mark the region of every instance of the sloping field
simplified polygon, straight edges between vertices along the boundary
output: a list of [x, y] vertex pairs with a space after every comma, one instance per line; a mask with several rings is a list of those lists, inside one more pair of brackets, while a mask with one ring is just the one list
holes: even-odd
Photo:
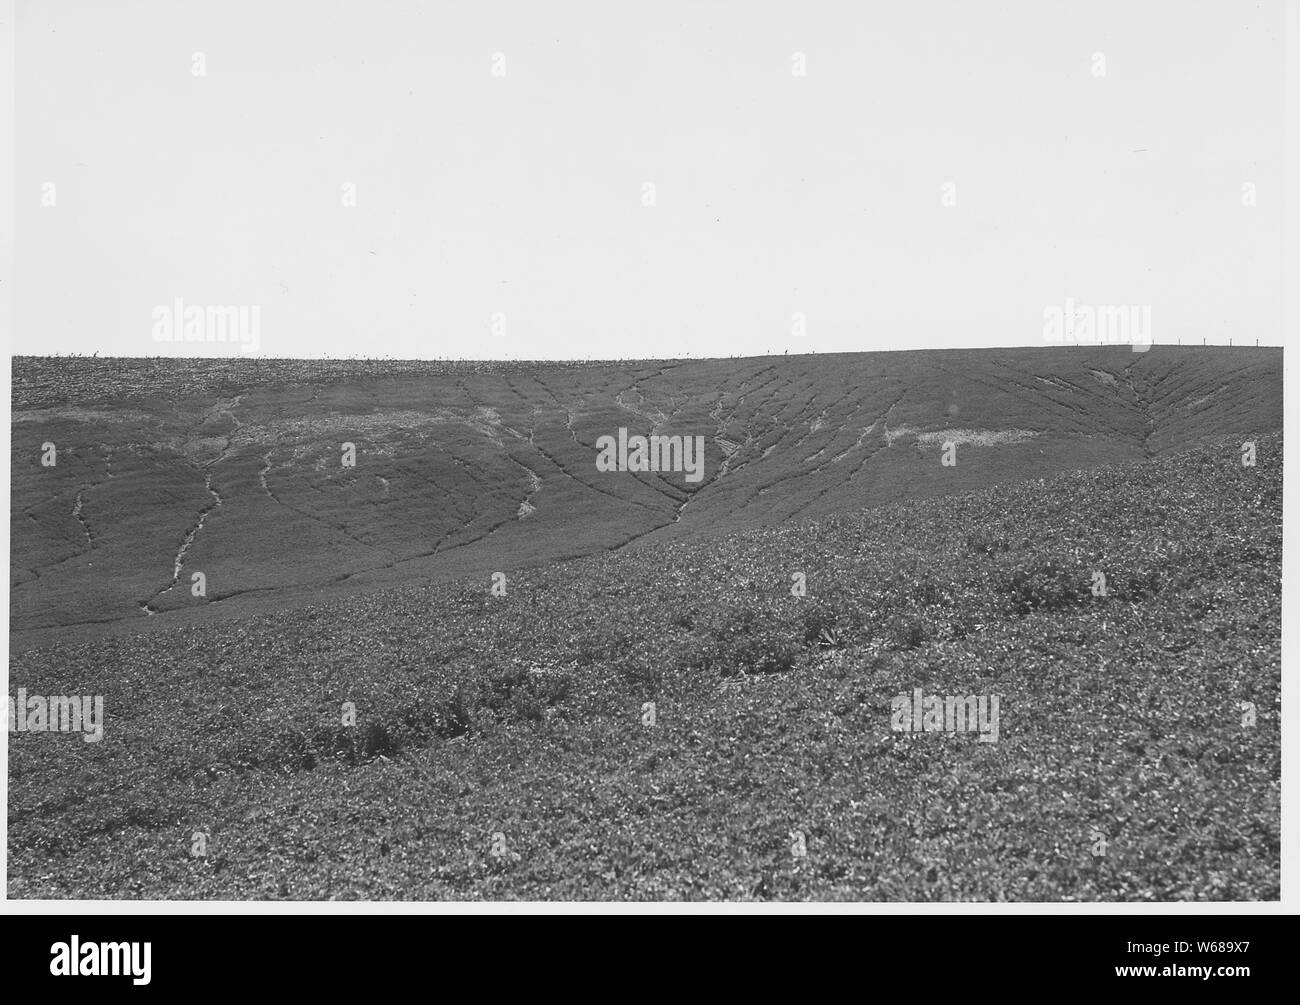
[[[845, 513], [735, 532], [641, 538], [638, 548], [511, 572], [506, 596], [491, 596], [486, 579], [410, 585], [223, 622], [163, 627], [139, 635], [65, 641], [15, 654], [10, 685], [38, 695], [103, 695], [105, 732], [95, 744], [64, 733], [10, 735], [9, 895], [27, 897], [1027, 900], [1265, 900], [1279, 897], [1281, 434], [1253, 435], [1255, 466], [1243, 465], [1242, 436], [1221, 435], [1167, 454], [1172, 438], [1209, 432], [1208, 414], [1223, 425], [1269, 421], [1269, 369], [1235, 356], [1232, 382], [1188, 356], [1155, 352], [1124, 370], [1117, 355], [1083, 359], [1117, 383], [1058, 366], [1046, 395], [1026, 353], [1016, 369], [985, 354], [931, 373], [928, 415], [884, 375], [857, 401], [844, 359], [822, 371], [842, 401], [792, 375], [825, 361], [714, 363], [646, 371], [622, 400], [689, 425], [723, 403], [712, 428], [738, 446], [725, 477], [714, 470], [682, 516], [703, 526], [816, 512], [838, 499]], [[266, 433], [313, 415], [323, 427], [347, 406], [326, 385], [308, 410], [312, 390], [248, 391], [196, 427], [177, 419], [171, 447], [113, 445], [112, 480], [84, 444], [79, 518], [46, 540], [144, 557], [152, 543], [124, 499], [110, 521], [91, 504], [131, 478], [195, 520], [212, 489], [222, 493], [191, 548], [211, 565], [202, 537], [262, 496], [241, 560], [228, 559], [229, 575], [296, 568], [288, 527], [320, 526], [341, 564], [427, 546], [428, 533], [350, 524], [345, 500], [367, 479], [314, 473], [315, 439], [295, 461], [287, 439], [265, 468]], [[550, 492], [590, 510], [595, 538], [638, 509], [673, 515], [673, 485], [583, 490], [591, 470], [563, 447], [566, 403], [525, 415], [476, 393], [416, 406], [392, 386], [341, 423], [374, 454], [485, 457], [536, 464], [544, 485], [532, 499], [540, 522]], [[1038, 431], [1031, 439], [967, 439], [956, 470], [1015, 470], [1019, 482], [849, 511], [847, 501], [890, 485], [935, 490], [921, 434], [941, 427], [951, 403], [954, 428]], [[899, 716], [917, 690], [1000, 710], [979, 728], [900, 730]], [[638, 371], [609, 370], [574, 410], [574, 443], [623, 418], [611, 404]], [[441, 520], [431, 487], [415, 491], [418, 463], [368, 461]], [[844, 476], [827, 467], [814, 492], [793, 475], [806, 451], [830, 465], [844, 448]], [[1028, 465], [1102, 460], [1110, 450], [1133, 459], [1040, 478]], [[408, 441], [373, 426], [414, 410], [431, 429]], [[144, 587], [166, 584], [180, 521]], [[529, 432], [558, 458], [554, 471], [529, 452]], [[460, 409], [460, 422], [432, 422], [433, 409]], [[557, 376], [544, 390], [577, 405]], [[62, 502], [31, 521], [54, 528]], [[477, 407], [500, 416], [473, 428]], [[854, 439], [875, 422], [881, 441]]]
[[[74, 637], [141, 631], [255, 613], [399, 583], [470, 578], [487, 583], [492, 573], [682, 538], [718, 534], [1159, 455], [1216, 434], [1254, 435], [1281, 427], [1281, 354], [1278, 350], [1156, 347], [1144, 354], [1124, 348], [914, 352], [667, 362], [563, 364], [337, 361], [14, 359], [10, 643], [19, 648]], [[702, 437], [705, 465], [699, 482], [679, 472], [609, 472], [596, 469], [597, 439], [628, 434]], [[956, 465], [941, 464], [946, 442], [956, 444]], [[355, 447], [355, 465], [345, 465], [345, 443]], [[203, 574], [203, 596], [194, 595], [194, 573]]]

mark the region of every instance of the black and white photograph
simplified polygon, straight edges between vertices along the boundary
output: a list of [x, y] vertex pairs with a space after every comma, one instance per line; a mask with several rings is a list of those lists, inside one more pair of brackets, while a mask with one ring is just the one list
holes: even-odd
[[[60, 911], [123, 906], [427, 905], [855, 907], [1282, 905], [1283, 441], [1288, 23], [1297, 13], [1284, 1], [995, 2], [276, 0], [15, 0], [6, 14], [13, 91], [3, 287], [9, 324], [9, 536], [5, 900]], [[103, 973], [90, 934], [73, 931], [37, 964], [56, 976]]]

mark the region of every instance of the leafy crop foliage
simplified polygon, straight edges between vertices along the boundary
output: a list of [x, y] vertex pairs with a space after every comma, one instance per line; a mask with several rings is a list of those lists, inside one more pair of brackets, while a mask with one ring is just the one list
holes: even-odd
[[1056, 611], [1077, 603], [1086, 592], [1080, 588], [1080, 570], [1076, 568], [1072, 570], [1049, 559], [1025, 568], [1016, 569], [1010, 574], [1005, 588], [1011, 599], [1013, 609], [1021, 615], [1035, 610]]
[[[1239, 439], [1220, 438], [1180, 453], [978, 491], [722, 535], [630, 546], [615, 553], [511, 573], [507, 597], [490, 597], [488, 572], [459, 583], [409, 586], [233, 621], [47, 646], [13, 654], [11, 686], [40, 694], [103, 693], [108, 723], [102, 743], [36, 734], [10, 735], [9, 886], [11, 897], [378, 898], [746, 898], [902, 900], [1271, 900], [1279, 895], [1281, 435], [1258, 436], [1258, 467], [1242, 468]], [[890, 698], [916, 688], [931, 694], [1001, 694], [1000, 742], [890, 731]], [[790, 596], [791, 572], [806, 573], [807, 597]], [[1092, 596], [1092, 571], [1106, 572], [1107, 597]], [[805, 835], [807, 856], [790, 855], [790, 831]], [[209, 836], [206, 856], [190, 854], [195, 832]], [[342, 703], [356, 704], [356, 726], [341, 725]], [[1241, 702], [1259, 710], [1256, 724], [1243, 727]], [[512, 854], [490, 854], [498, 832]]]

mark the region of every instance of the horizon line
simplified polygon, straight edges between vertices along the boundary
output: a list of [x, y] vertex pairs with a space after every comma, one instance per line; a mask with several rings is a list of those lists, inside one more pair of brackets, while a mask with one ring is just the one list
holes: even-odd
[[773, 357], [850, 356], [893, 353], [995, 352], [1006, 351], [1119, 350], [1143, 355], [1155, 349], [1284, 349], [1283, 343], [1239, 344], [1217, 342], [1191, 343], [1154, 343], [1140, 350], [1131, 343], [1068, 344], [851, 349], [820, 352], [812, 351], [792, 353], [787, 350], [760, 354], [715, 355], [594, 357], [507, 357], [322, 355], [318, 356], [281, 356], [265, 354], [243, 354], [235, 352], [209, 355], [101, 355], [97, 352], [88, 353], [12, 354], [11, 360], [97, 359], [101, 360], [246, 362], [394, 362], [503, 363], [600, 363], [667, 362], [760, 359]]

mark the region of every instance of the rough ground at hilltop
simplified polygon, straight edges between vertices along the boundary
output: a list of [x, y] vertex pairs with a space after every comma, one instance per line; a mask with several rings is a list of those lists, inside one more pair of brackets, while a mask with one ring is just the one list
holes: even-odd
[[[18, 359], [14, 361], [10, 611], [14, 646], [203, 623], [411, 582], [477, 579], [567, 559], [767, 526], [1165, 454], [1213, 435], [1253, 436], [1281, 427], [1281, 354], [1278, 350], [1157, 347], [1141, 354], [1122, 348], [911, 352], [737, 359], [528, 364], [409, 361]], [[693, 483], [679, 473], [597, 471], [597, 441], [622, 429], [630, 434], [699, 437], [704, 447], [703, 478]], [[947, 442], [960, 452], [955, 467], [940, 463]], [[197, 598], [190, 587], [198, 571], [206, 590]], [[345, 443], [355, 446], [355, 465], [344, 465]]]

